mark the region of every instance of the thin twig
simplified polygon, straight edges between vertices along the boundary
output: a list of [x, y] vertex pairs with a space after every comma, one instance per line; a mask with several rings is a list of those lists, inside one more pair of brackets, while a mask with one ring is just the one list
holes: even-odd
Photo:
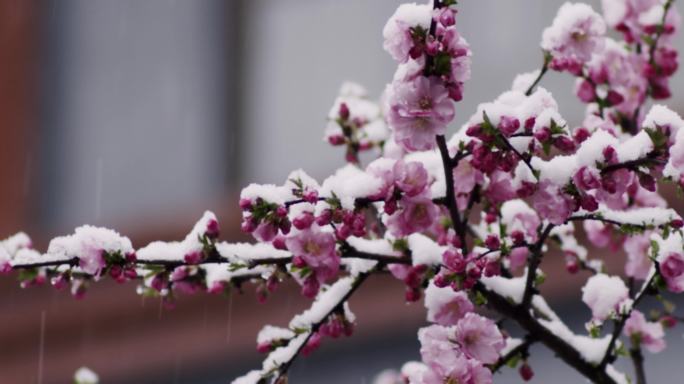
[[534, 81], [528, 88], [525, 93], [526, 96], [530, 96], [534, 90], [535, 87], [539, 84], [543, 77], [546, 73], [548, 71], [551, 58], [550, 54], [544, 53], [544, 60], [543, 65], [537, 77]]
[[654, 272], [644, 284], [641, 289], [634, 298], [630, 309], [626, 313], [622, 314], [618, 320], [616, 320], [611, 338], [608, 346], [599, 366], [603, 368], [615, 358], [614, 351], [615, 346], [624, 328], [626, 322], [630, 317], [632, 312], [643, 298], [648, 291], [655, 278], [658, 274]]
[[509, 352], [499, 358], [497, 362], [490, 366], [491, 372], [494, 373], [507, 364], [513, 358], [519, 354], [527, 351], [531, 345], [537, 341], [532, 335], [526, 335], [522, 343], [509, 351]]
[[281, 378], [286, 377], [288, 371], [292, 364], [301, 353], [309, 340], [328, 319], [332, 314], [343, 309], [343, 306], [369, 276], [374, 272], [381, 268], [382, 264], [380, 263], [375, 267], [367, 272], [359, 274], [354, 280], [350, 289], [337, 303], [321, 320], [313, 324], [312, 325], [308, 335], [289, 360], [281, 364], [278, 369], [277, 374], [271, 382], [274, 383], [278, 383]]

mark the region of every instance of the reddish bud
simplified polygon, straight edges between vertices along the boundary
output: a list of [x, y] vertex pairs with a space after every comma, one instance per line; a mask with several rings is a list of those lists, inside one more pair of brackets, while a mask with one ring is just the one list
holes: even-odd
[[529, 381], [533, 378], [534, 374], [534, 373], [531, 367], [526, 362], [524, 363], [523, 363], [519, 369], [519, 372], [521, 376], [524, 381]]
[[350, 116], [350, 111], [346, 103], [342, 102], [339, 107], [339, 109], [338, 113], [341, 120], [344, 121], [348, 120]]
[[498, 236], [491, 234], [490, 233], [485, 240], [485, 246], [491, 250], [498, 249], [500, 246], [500, 240]]
[[242, 210], [251, 210], [253, 206], [251, 199], [243, 198], [241, 198], [239, 202], [239, 205]]

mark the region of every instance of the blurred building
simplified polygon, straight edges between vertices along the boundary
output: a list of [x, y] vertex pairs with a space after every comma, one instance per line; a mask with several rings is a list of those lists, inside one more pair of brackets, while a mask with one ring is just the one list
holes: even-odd
[[[22, 229], [30, 233], [42, 249], [53, 236], [70, 233], [75, 226], [87, 223], [117, 228], [141, 246], [155, 239], [169, 240], [182, 237], [205, 208], [218, 213], [226, 240], [241, 239], [236, 200], [241, 186], [249, 182], [281, 183], [292, 169], [302, 168], [320, 180], [341, 164], [343, 154], [322, 142], [324, 119], [342, 81], [353, 80], [363, 84], [377, 97], [392, 76], [396, 65], [382, 49], [382, 27], [400, 1], [267, 0], [199, 1], [163, 0], [54, 0], [36, 1], [0, 0], [0, 177], [0, 239]], [[101, 374], [103, 383], [224, 383], [261, 363], [253, 344], [261, 324], [284, 324], [307, 304], [289, 284], [264, 305], [257, 305], [249, 288], [232, 298], [199, 296], [180, 299], [176, 310], [162, 310], [157, 302], [139, 298], [133, 285], [96, 284], [82, 303], [46, 287], [22, 290], [8, 278], [0, 279], [0, 383], [66, 383], [77, 368], [86, 364]], [[402, 284], [387, 278], [377, 278], [351, 303], [360, 320], [356, 338], [325, 344], [320, 353], [295, 364], [291, 383], [370, 383], [374, 372], [419, 357], [415, 333], [424, 316], [421, 305], [404, 306]], [[480, 102], [489, 101], [508, 88], [516, 74], [540, 67], [539, 37], [562, 0], [462, 1], [458, 23], [473, 49], [473, 72], [451, 133], [467, 119]], [[537, 373], [534, 382], [576, 383], [582, 380], [541, 348], [531, 361]], [[572, 79], [552, 73], [542, 84], [554, 93], [568, 122], [579, 123], [583, 110], [572, 94]], [[579, 330], [589, 315], [576, 296], [562, 296], [583, 282], [579, 277], [548, 284]], [[682, 370], [665, 357], [648, 360], [649, 374]], [[682, 105], [684, 77], [674, 76], [672, 106]], [[549, 259], [543, 269], [551, 275], [560, 269], [561, 258]], [[516, 382], [516, 373], [500, 375], [495, 382]], [[681, 340], [672, 340], [674, 351], [682, 351]]]

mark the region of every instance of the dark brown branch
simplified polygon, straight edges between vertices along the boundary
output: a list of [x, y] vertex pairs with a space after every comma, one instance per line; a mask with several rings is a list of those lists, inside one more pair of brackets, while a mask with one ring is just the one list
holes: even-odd
[[605, 369], [601, 369], [586, 361], [579, 351], [538, 322], [529, 309], [522, 306], [512, 303], [504, 297], [496, 293], [485, 288], [483, 284], [479, 282], [473, 287], [486, 298], [487, 304], [490, 308], [503, 315], [516, 321], [528, 334], [532, 334], [543, 344], [551, 350], [562, 360], [581, 374], [594, 383], [599, 384], [617, 384], [606, 372]]
[[522, 308], [527, 308], [530, 306], [531, 300], [536, 290], [535, 286], [536, 272], [541, 262], [542, 256], [542, 249], [545, 241], [554, 227], [554, 224], [548, 224], [539, 237], [538, 241], [533, 245], [528, 260], [528, 264], [526, 284], [521, 305]]
[[644, 367], [644, 358], [640, 346], [634, 345], [630, 350], [630, 357], [633, 363], [635, 371], [636, 380], [636, 384], [647, 384], [646, 375]]
[[506, 147], [510, 150], [515, 153], [518, 158], [525, 163], [525, 165], [529, 168], [533, 175], [536, 175], [535, 171], [531, 164], [530, 160], [523, 156], [510, 142], [503, 134], [498, 135]]
[[12, 268], [16, 270], [37, 268], [46, 267], [56, 267], [65, 266], [74, 267], [79, 265], [79, 258], [73, 257], [68, 259], [56, 260], [41, 262], [13, 265]]
[[534, 90], [535, 87], [539, 84], [541, 80], [548, 70], [551, 57], [548, 53], [544, 53], [544, 60], [543, 65], [537, 77], [534, 81], [528, 88], [525, 93], [526, 96], [530, 96]]
[[[599, 221], [608, 224], [619, 226], [627, 225], [634, 228], [644, 230], [655, 228], [649, 225], [641, 224], [623, 223], [616, 220], [608, 219], [602, 217], [598, 215], [592, 214], [587, 214], [585, 215], [572, 216], [566, 219], [566, 222], [575, 221], [584, 221], [588, 220], [595, 221]], [[656, 227], [662, 229], [669, 224], [663, 224]]]
[[604, 175], [622, 169], [637, 170], [639, 166], [662, 165], [666, 164], [663, 161], [655, 158], [650, 154], [646, 157], [634, 160], [609, 165], [605, 167], [601, 170], [601, 174]]
[[303, 348], [304, 348], [310, 339], [327, 320], [334, 313], [343, 310], [343, 306], [369, 276], [374, 272], [381, 268], [382, 264], [381, 263], [369, 271], [358, 275], [352, 284], [351, 288], [325, 316], [318, 322], [312, 325], [308, 335], [292, 357], [291, 359], [279, 366], [276, 376], [272, 378], [271, 383], [275, 384], [280, 382], [279, 379], [286, 377], [288, 371], [292, 364], [301, 353]]
[[[183, 260], [159, 259], [150, 260], [144, 259], [139, 259], [132, 263], [139, 266], [157, 266], [171, 269], [182, 266], [186, 266], [208, 264], [229, 264], [234, 263], [228, 259], [221, 256], [217, 251], [213, 251], [210, 256], [202, 260], [196, 264], [190, 264]], [[376, 254], [359, 251], [352, 248], [348, 248], [342, 254], [341, 258], [357, 258], [382, 262], [388, 264], [411, 264], [411, 259], [407, 256], [396, 256]], [[79, 257], [73, 257], [68, 259], [50, 261], [15, 265], [12, 268], [16, 270], [49, 267], [58, 267], [65, 266], [74, 267], [79, 265]], [[272, 257], [266, 258], [245, 260], [247, 267], [252, 268], [261, 265], [286, 265], [292, 261], [292, 257]]]
[[457, 235], [461, 243], [462, 250], [464, 255], [467, 254], [466, 235], [466, 228], [462, 220], [456, 204], [456, 200], [454, 186], [453, 169], [455, 165], [450, 156], [447, 145], [446, 140], [444, 135], [437, 135], [436, 140], [440, 153], [444, 170], [446, 187], [446, 205], [449, 211], [450, 217]]

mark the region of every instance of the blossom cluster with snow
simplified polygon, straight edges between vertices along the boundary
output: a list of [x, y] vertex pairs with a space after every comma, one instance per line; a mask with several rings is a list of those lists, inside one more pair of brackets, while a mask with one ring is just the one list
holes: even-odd
[[[313, 304], [284, 327], [266, 325], [257, 337], [257, 351], [267, 354], [262, 366], [235, 380], [235, 384], [284, 383], [293, 360], [314, 350], [325, 340], [352, 335], [356, 319], [347, 301], [361, 284], [376, 273], [388, 272], [402, 284], [406, 302], [424, 301], [428, 326], [419, 329], [420, 359], [377, 375], [376, 384], [489, 384], [504, 366], [516, 367], [525, 382], [534, 376], [530, 345], [541, 343], [590, 381], [600, 383], [645, 383], [642, 348], [654, 354], [666, 349], [665, 333], [682, 319], [666, 296], [684, 292], [684, 220], [664, 197], [684, 187], [684, 120], [674, 111], [653, 101], [670, 97], [669, 80], [678, 68], [678, 55], [672, 42], [681, 20], [672, 0], [604, 0], [601, 14], [584, 3], [564, 3], [541, 37], [541, 70], [522, 74], [494, 100], [480, 104], [474, 113], [459, 110], [456, 103], [464, 97], [471, 70], [471, 48], [457, 27], [458, 11], [456, 0], [433, 1], [427, 4], [405, 4], [398, 7], [383, 29], [384, 48], [397, 63], [397, 71], [376, 103], [361, 85], [345, 82], [328, 115], [325, 140], [334, 147], [344, 147], [346, 164], [320, 182], [298, 169], [281, 184], [251, 184], [240, 192], [241, 229], [254, 237], [256, 244], [220, 242], [217, 217], [207, 211], [182, 242], [155, 242], [135, 250], [128, 239], [109, 229], [83, 226], [72, 235], [54, 239], [44, 254], [33, 250], [29, 237], [21, 233], [0, 243], [0, 271], [20, 270], [23, 287], [51, 281], [57, 289], [68, 285], [79, 298], [88, 284], [109, 276], [119, 282], [137, 280], [140, 294], [158, 296], [171, 307], [175, 295], [201, 292], [224, 293], [252, 281], [262, 302], [284, 281], [291, 278]], [[586, 283], [574, 296], [588, 306], [586, 330], [573, 332], [548, 304], [542, 288], [547, 274], [541, 270], [546, 254], [564, 261], [565, 268], [552, 274], [581, 274]], [[551, 92], [539, 85], [550, 70], [574, 77], [577, 99], [587, 105], [581, 122], [565, 120]], [[624, 252], [622, 272], [607, 270], [600, 251]], [[635, 367], [634, 380], [614, 367], [615, 361], [629, 354]], [[457, 115], [466, 123], [448, 138], [447, 129]], [[649, 300], [655, 309], [647, 312], [637, 307]], [[360, 153], [375, 154], [365, 165]]]

